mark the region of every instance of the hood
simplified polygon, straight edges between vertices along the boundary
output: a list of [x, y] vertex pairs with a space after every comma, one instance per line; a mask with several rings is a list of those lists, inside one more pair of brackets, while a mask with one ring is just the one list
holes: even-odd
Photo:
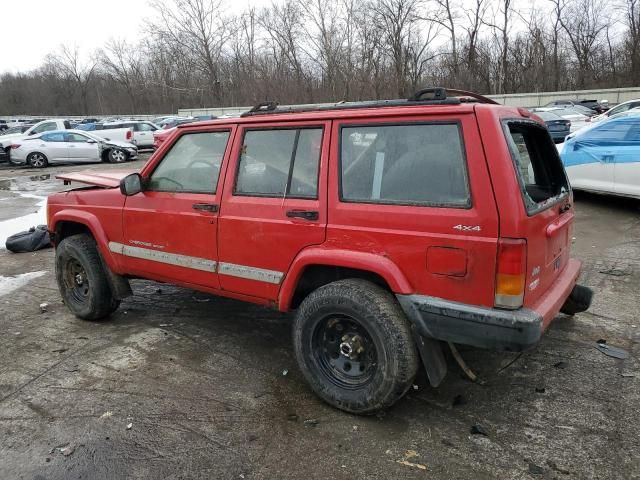
[[124, 148], [138, 148], [134, 144], [127, 142], [115, 140], [108, 140], [104, 139], [103, 142], [106, 145]]
[[137, 171], [138, 170], [132, 169], [130, 170], [122, 170], [101, 172], [97, 171], [91, 171], [79, 172], [57, 175], [56, 178], [63, 180], [66, 182], [75, 182], [107, 188], [119, 188], [120, 180], [128, 175]]

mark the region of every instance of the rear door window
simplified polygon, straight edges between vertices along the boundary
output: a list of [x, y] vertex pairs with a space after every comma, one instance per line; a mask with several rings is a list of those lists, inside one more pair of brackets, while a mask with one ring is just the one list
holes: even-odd
[[556, 148], [545, 128], [535, 122], [519, 121], [509, 121], [504, 124], [507, 141], [521, 189], [524, 202], [528, 214], [532, 215], [546, 208], [563, 196], [568, 193], [569, 189], [567, 178]]
[[305, 198], [317, 199], [318, 174], [323, 128], [300, 128], [291, 129], [248, 130], [244, 137], [234, 194], [239, 195], [274, 197]]
[[348, 202], [375, 203], [467, 208], [471, 206], [463, 142], [459, 123], [430, 123], [424, 124], [345, 126], [341, 130], [341, 200]]

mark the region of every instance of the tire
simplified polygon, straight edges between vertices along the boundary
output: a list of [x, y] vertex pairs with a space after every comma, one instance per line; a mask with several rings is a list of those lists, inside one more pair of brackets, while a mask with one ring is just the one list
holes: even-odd
[[593, 292], [590, 288], [580, 285], [576, 285], [567, 299], [561, 308], [561, 312], [567, 315], [571, 315], [572, 316], [578, 313], [586, 311], [590, 307], [592, 300]]
[[355, 414], [369, 414], [392, 405], [404, 395], [411, 386], [418, 369], [419, 357], [409, 324], [400, 306], [391, 293], [372, 283], [361, 279], [348, 279], [334, 282], [319, 288], [306, 297], [298, 310], [293, 326], [293, 341], [296, 358], [302, 373], [312, 389], [322, 400], [339, 409]]
[[56, 248], [56, 257], [55, 262], [57, 283], [64, 302], [73, 314], [79, 318], [86, 320], [100, 320], [106, 318], [118, 308], [120, 303], [114, 296], [109, 284], [106, 272], [98, 252], [94, 239], [86, 234], [77, 234], [63, 239]]
[[47, 156], [39, 152], [31, 152], [27, 157], [27, 162], [31, 167], [36, 168], [44, 168], [48, 166], [48, 161]]
[[109, 162], [114, 163], [122, 163], [126, 162], [127, 158], [127, 153], [122, 149], [118, 148], [114, 148], [110, 150], [109, 149], [108, 156]]

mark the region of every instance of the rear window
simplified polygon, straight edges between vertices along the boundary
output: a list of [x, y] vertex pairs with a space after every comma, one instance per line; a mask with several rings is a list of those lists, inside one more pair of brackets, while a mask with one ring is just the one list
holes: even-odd
[[530, 216], [548, 207], [569, 191], [567, 178], [556, 148], [545, 128], [533, 122], [517, 121], [511, 121], [505, 123], [505, 133], [520, 185], [526, 209]]
[[341, 200], [347, 202], [374, 203], [467, 208], [471, 205], [461, 131], [458, 123], [432, 123], [424, 124], [349, 126], [341, 129]]

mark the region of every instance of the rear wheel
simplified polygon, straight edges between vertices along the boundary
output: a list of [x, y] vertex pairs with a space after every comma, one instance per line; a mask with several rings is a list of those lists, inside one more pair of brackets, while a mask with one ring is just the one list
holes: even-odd
[[418, 369], [418, 355], [408, 322], [398, 303], [391, 293], [372, 283], [357, 278], [330, 283], [316, 290], [303, 301], [298, 311], [293, 328], [293, 341], [297, 361], [307, 381], [316, 394], [329, 404], [351, 413], [366, 414], [390, 406], [403, 396], [410, 387]]
[[118, 148], [114, 148], [110, 150], [108, 154], [108, 158], [111, 163], [122, 163], [126, 161], [127, 159], [127, 153], [123, 150]]
[[109, 284], [106, 272], [100, 257], [94, 240], [88, 234], [79, 234], [64, 238], [56, 248], [56, 279], [64, 302], [67, 306], [77, 317], [87, 320], [97, 320], [105, 318], [118, 308], [120, 302], [115, 298]]
[[43, 154], [39, 152], [32, 152], [27, 157], [27, 162], [31, 167], [36, 168], [43, 168], [48, 165], [48, 161], [47, 157]]

